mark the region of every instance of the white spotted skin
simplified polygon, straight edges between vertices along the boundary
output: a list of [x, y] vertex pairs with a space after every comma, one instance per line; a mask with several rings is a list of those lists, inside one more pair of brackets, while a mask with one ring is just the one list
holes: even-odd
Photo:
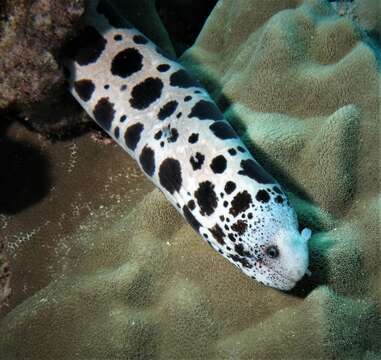
[[[98, 12], [94, 1], [86, 16], [86, 23], [94, 28], [108, 42], [95, 60], [84, 64], [75, 57], [64, 60], [70, 74], [69, 79], [72, 94], [92, 118], [96, 118], [97, 103], [105, 97], [114, 112], [110, 123], [100, 123], [114, 140], [137, 161], [142, 170], [178, 210], [195, 229], [212, 247], [249, 276], [266, 285], [283, 290], [290, 290], [308, 270], [308, 240], [311, 233], [306, 229], [299, 234], [296, 215], [280, 185], [260, 167], [219, 111], [202, 115], [205, 119], [190, 115], [201, 100], [213, 103], [206, 91], [198, 84], [185, 87], [171, 84], [171, 76], [184, 67], [158, 53], [154, 44], [149, 40], [145, 43], [137, 43], [133, 40], [135, 35], [143, 35], [134, 28], [113, 27], [106, 16]], [[148, 78], [159, 79], [162, 83], [161, 95], [142, 110], [132, 106], [133, 88]], [[126, 49], [136, 49], [142, 55], [142, 68], [125, 77], [111, 73], [112, 64], [117, 54]], [[124, 135], [139, 124], [144, 125], [135, 147], [127, 146]], [[80, 95], [74, 85], [82, 80], [90, 80], [95, 86], [89, 98]], [[176, 111], [164, 120], [158, 120], [158, 114], [165, 104], [172, 101], [178, 102]], [[179, 163], [181, 183], [171, 161], [168, 174], [163, 164], [168, 157]], [[194, 169], [190, 161], [198, 152], [205, 158], [200, 168]], [[223, 123], [230, 136], [217, 136], [210, 127], [220, 128]], [[224, 157], [217, 167], [217, 172], [213, 170], [213, 159], [219, 156]], [[142, 166], [142, 152], [149, 147], [149, 151], [145, 153], [148, 165]], [[171, 67], [165, 72], [158, 71], [158, 65], [167, 64]], [[198, 134], [198, 141], [191, 143], [189, 139], [192, 134]], [[174, 142], [170, 129], [176, 129], [178, 135]], [[228, 182], [234, 183], [236, 188], [225, 189]], [[243, 164], [251, 164], [250, 169], [245, 171]], [[123, 65], [128, 68], [135, 62], [131, 61]], [[79, 43], [79, 48], [90, 44]], [[119, 137], [114, 133], [119, 127]], [[150, 94], [150, 90], [144, 92], [144, 96]], [[155, 138], [161, 132], [161, 139]], [[126, 120], [120, 121], [124, 115]]]

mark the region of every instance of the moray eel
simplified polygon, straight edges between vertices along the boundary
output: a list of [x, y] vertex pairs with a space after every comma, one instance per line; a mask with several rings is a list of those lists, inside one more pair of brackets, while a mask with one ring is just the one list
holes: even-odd
[[299, 232], [296, 215], [279, 183], [260, 166], [204, 89], [181, 65], [167, 56], [145, 36], [118, 15], [111, 3], [103, 0], [90, 2], [85, 18], [86, 26], [68, 48], [64, 63], [72, 94], [91, 117], [131, 156], [135, 159], [146, 176], [158, 187], [192, 227], [213, 248], [247, 275], [266, 285], [283, 290], [290, 290], [308, 271], [308, 241], [312, 232], [308, 229]]

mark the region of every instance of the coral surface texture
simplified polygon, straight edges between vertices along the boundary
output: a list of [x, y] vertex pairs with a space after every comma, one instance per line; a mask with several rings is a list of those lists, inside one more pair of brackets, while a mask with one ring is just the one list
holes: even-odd
[[[146, 179], [132, 159], [116, 145], [89, 133], [53, 142], [11, 120], [9, 114], [0, 122], [0, 238], [7, 256], [0, 255], [0, 301], [6, 299], [0, 310], [0, 359], [363, 359], [372, 360], [381, 359], [381, 283], [380, 188], [380, 50], [374, 34], [367, 35], [368, 28], [375, 33], [379, 26], [374, 15], [375, 1], [366, 1], [358, 9], [362, 22], [351, 16], [340, 15], [327, 0], [218, 0], [194, 42], [178, 59], [205, 87], [256, 158], [285, 188], [298, 215], [300, 226], [312, 229], [310, 244], [310, 276], [305, 276], [293, 291], [283, 292], [261, 285], [235, 268], [201, 239], [153, 185]], [[81, 1], [58, 2], [57, 16], [62, 22], [52, 29], [57, 19], [44, 14], [50, 1], [35, 1], [35, 22], [28, 25], [40, 32], [35, 45], [24, 56], [0, 58], [0, 68], [13, 70], [13, 77], [1, 82], [0, 108], [16, 102], [33, 117], [52, 118], [52, 106], [45, 106], [43, 97], [34, 112], [35, 97], [45, 94], [46, 87], [32, 88], [33, 79], [44, 65], [51, 69], [42, 80], [51, 86], [46, 100], [49, 105], [56, 86], [62, 91], [54, 57], [56, 52], [42, 51], [47, 45], [42, 34], [54, 33], [61, 43], [65, 38], [62, 34], [74, 20], [60, 16], [61, 12], [77, 18], [82, 14]], [[181, 53], [188, 40], [176, 39], [171, 43], [172, 32], [166, 32], [152, 1], [140, 2], [147, 10], [147, 19], [138, 1], [125, 1], [138, 13], [136, 26], [172, 53]], [[202, 1], [173, 1], [160, 1], [181, 10], [180, 2], [188, 12], [201, 6]], [[8, 49], [18, 36], [3, 28], [0, 49]], [[22, 78], [29, 66], [35, 71]], [[71, 116], [84, 117], [78, 110]], [[18, 43], [14, 54], [22, 53]], [[16, 85], [23, 79], [25, 86]]]

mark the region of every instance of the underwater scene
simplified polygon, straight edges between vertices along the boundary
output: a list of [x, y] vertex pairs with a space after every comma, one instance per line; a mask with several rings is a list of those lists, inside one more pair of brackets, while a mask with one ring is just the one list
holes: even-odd
[[325, 359], [381, 360], [381, 214], [380, 197], [381, 85], [381, 1], [371, 0], [0, 0], [0, 360], [27, 359]]

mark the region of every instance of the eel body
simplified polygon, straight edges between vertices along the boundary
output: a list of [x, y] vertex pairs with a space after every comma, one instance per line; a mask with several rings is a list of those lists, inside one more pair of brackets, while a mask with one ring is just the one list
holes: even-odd
[[309, 229], [304, 229], [300, 234], [296, 215], [279, 183], [260, 166], [204, 89], [179, 63], [170, 59], [154, 44], [126, 21], [117, 15], [111, 4], [103, 0], [99, 2], [91, 2], [86, 15], [86, 26], [70, 46], [64, 62], [72, 94], [86, 111], [127, 153], [135, 159], [146, 176], [159, 188], [193, 228], [218, 252], [249, 276], [266, 285], [285, 290], [291, 289], [307, 271]]

